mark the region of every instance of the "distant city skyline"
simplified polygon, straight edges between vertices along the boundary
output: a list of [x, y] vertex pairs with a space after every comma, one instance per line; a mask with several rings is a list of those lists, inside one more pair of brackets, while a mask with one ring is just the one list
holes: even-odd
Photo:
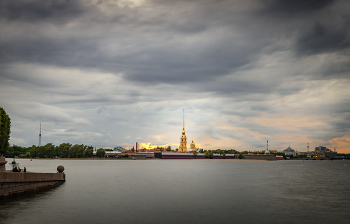
[[248, 0], [198, 1], [130, 0], [116, 1], [98, 0], [42, 1], [33, 0], [29, 1], [2, 1], [0, 9], [0, 24], [2, 32], [0, 39], [0, 105], [10, 117], [12, 123], [10, 143], [22, 146], [38, 145], [39, 127], [41, 122], [41, 144], [52, 143], [56, 145], [64, 142], [89, 145], [99, 148], [120, 146], [131, 147], [137, 142], [158, 145], [179, 145], [182, 123], [182, 109], [186, 108], [186, 128], [187, 142], [195, 141], [197, 147], [207, 149], [229, 149], [259, 151], [266, 149], [266, 141], [269, 140], [269, 149], [282, 151], [289, 146], [298, 151], [307, 151], [307, 142], [311, 150], [318, 146], [324, 146], [338, 152], [350, 153], [350, 62], [349, 22], [350, 2], [341, 0], [271, 1]]

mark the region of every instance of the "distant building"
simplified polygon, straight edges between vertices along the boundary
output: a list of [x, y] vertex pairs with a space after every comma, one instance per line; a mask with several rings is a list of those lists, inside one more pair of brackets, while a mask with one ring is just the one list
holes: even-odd
[[337, 152], [335, 150], [333, 151], [327, 148], [322, 146], [317, 146], [319, 147], [315, 147], [315, 153], [316, 153], [318, 157], [335, 158], [337, 156]]
[[192, 142], [190, 146], [191, 151], [196, 151], [196, 147], [194, 141], [193, 143], [193, 139]]
[[293, 155], [294, 157], [297, 156], [297, 155], [296, 151], [289, 146], [289, 147], [284, 150], [283, 153], [286, 155]]
[[328, 151], [331, 151], [327, 148], [322, 146], [317, 146], [319, 147], [315, 147], [315, 153], [324, 153]]
[[120, 146], [116, 147], [115, 146], [113, 151], [115, 151], [124, 152], [125, 150], [125, 148]]
[[338, 152], [327, 151], [329, 152], [325, 152], [325, 157], [328, 158], [334, 158], [338, 156], [337, 153]]

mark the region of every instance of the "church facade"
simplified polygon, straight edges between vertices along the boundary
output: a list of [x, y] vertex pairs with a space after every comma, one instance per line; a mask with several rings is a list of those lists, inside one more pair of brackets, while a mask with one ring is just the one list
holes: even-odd
[[190, 146], [191, 151], [197, 151], [194, 141], [192, 139], [192, 142]]

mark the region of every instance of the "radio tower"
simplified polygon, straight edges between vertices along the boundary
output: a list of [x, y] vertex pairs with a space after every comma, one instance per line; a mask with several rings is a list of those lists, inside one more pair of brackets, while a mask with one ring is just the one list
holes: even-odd
[[309, 143], [307, 143], [307, 152], [309, 152]]
[[268, 150], [268, 139], [267, 142], [267, 146], [266, 150]]
[[40, 122], [40, 127], [39, 140], [39, 146], [41, 146], [41, 124]]

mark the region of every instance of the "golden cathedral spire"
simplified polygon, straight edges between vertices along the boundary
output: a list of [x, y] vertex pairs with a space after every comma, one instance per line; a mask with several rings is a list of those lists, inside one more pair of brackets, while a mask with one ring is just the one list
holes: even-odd
[[182, 134], [180, 140], [179, 152], [187, 152], [187, 138], [185, 134], [185, 127], [184, 123], [185, 125], [184, 118], [184, 108], [183, 111], [183, 127]]
[[183, 130], [185, 130], [184, 119], [184, 108], [183, 111]]

